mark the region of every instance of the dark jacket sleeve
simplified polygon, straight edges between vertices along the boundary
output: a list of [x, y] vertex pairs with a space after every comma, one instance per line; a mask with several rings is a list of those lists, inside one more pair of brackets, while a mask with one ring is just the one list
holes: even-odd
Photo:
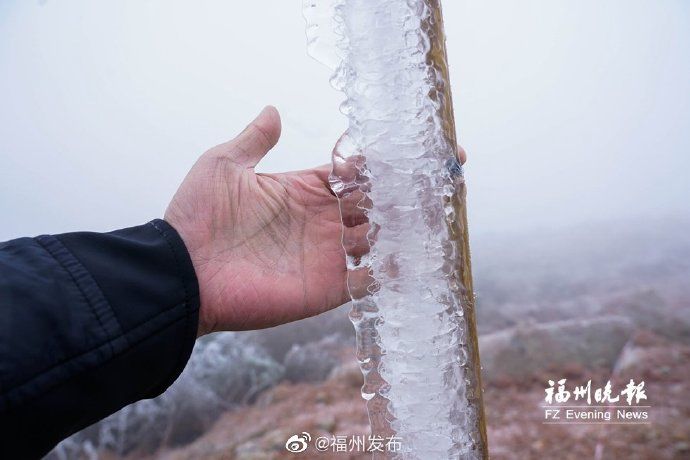
[[0, 244], [0, 458], [37, 458], [45, 454], [62, 439], [135, 401], [159, 395], [177, 378], [189, 358], [197, 333], [199, 301], [198, 284], [188, 252], [176, 231], [163, 220], [155, 220], [145, 225], [106, 233], [74, 233], [18, 239]]

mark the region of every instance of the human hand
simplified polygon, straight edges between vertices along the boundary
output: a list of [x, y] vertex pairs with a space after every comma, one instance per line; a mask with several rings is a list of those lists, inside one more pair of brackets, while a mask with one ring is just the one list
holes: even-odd
[[[367, 237], [370, 229], [364, 208], [370, 206], [361, 190], [349, 191], [343, 199], [342, 214], [328, 181], [331, 165], [296, 172], [277, 174], [255, 173], [254, 167], [278, 141], [281, 129], [280, 118], [276, 108], [267, 107], [236, 139], [213, 148], [202, 155], [185, 178], [166, 211], [165, 218], [180, 234], [188, 249], [198, 278], [201, 300], [199, 336], [215, 331], [265, 328], [319, 314], [349, 301], [351, 294], [357, 298], [366, 292], [348, 292], [344, 245], [354, 257], [365, 255], [371, 246]], [[339, 167], [336, 172], [340, 177], [358, 177], [364, 165], [364, 156]], [[367, 287], [370, 274], [365, 270], [354, 270], [349, 273], [351, 287]], [[465, 162], [466, 152], [459, 146], [458, 156], [461, 163]]]
[[[328, 181], [331, 165], [296, 172], [277, 174], [256, 173], [253, 168], [277, 142], [281, 131], [280, 116], [275, 108], [267, 107], [236, 139], [213, 148], [202, 155], [185, 178], [166, 211], [165, 218], [180, 234], [188, 249], [198, 278], [201, 300], [199, 335], [221, 330], [240, 330], [264, 328], [312, 316], [349, 301], [346, 284], [347, 272], [341, 238], [343, 229], [337, 200], [330, 190]], [[359, 241], [366, 247], [366, 222], [352, 221], [347, 231], [352, 241]]]

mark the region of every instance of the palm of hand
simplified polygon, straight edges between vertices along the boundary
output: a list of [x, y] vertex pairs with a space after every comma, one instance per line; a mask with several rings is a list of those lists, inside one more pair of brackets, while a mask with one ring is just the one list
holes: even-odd
[[329, 168], [325, 167], [285, 174], [256, 174], [253, 167], [277, 141], [281, 129], [276, 109], [267, 109], [237, 139], [217, 147], [204, 154], [190, 172], [170, 204], [165, 217], [180, 233], [191, 255], [199, 282], [201, 298], [200, 334], [218, 330], [236, 330], [266, 327], [314, 315], [347, 302], [345, 257], [341, 242], [341, 221], [337, 202], [328, 185]]

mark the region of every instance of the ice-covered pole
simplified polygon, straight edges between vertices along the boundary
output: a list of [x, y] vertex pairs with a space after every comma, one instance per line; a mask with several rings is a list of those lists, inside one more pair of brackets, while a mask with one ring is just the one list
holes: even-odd
[[[447, 458], [488, 459], [465, 206], [465, 184], [457, 155], [457, 146], [441, 9], [439, 0], [305, 0], [310, 53], [336, 70], [332, 84], [346, 95], [341, 111], [348, 117], [349, 127], [333, 154], [332, 188], [339, 197], [344, 224], [344, 245], [348, 255], [349, 287], [353, 302], [351, 317], [357, 332], [357, 355], [365, 377], [362, 393], [367, 402], [373, 435], [389, 439], [394, 436], [403, 445], [399, 452], [386, 451], [379, 456], [425, 459]], [[369, 244], [366, 252], [356, 240], [366, 231]]]

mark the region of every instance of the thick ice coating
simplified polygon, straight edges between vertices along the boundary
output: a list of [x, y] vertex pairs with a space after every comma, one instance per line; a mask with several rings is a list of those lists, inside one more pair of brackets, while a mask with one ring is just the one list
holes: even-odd
[[[385, 452], [379, 456], [425, 459], [462, 458], [487, 458], [466, 224], [464, 179], [458, 160], [441, 12], [438, 0], [305, 0], [305, 13], [310, 54], [336, 70], [331, 83], [347, 97], [340, 110], [349, 118], [349, 128], [333, 154], [332, 188], [339, 196], [344, 225], [344, 245], [348, 254], [349, 286], [353, 301], [351, 317], [357, 332], [358, 358], [366, 379], [362, 393], [367, 402], [373, 434], [385, 437], [395, 436], [402, 444], [402, 452]], [[368, 232], [369, 252], [354, 242], [362, 232]]]

